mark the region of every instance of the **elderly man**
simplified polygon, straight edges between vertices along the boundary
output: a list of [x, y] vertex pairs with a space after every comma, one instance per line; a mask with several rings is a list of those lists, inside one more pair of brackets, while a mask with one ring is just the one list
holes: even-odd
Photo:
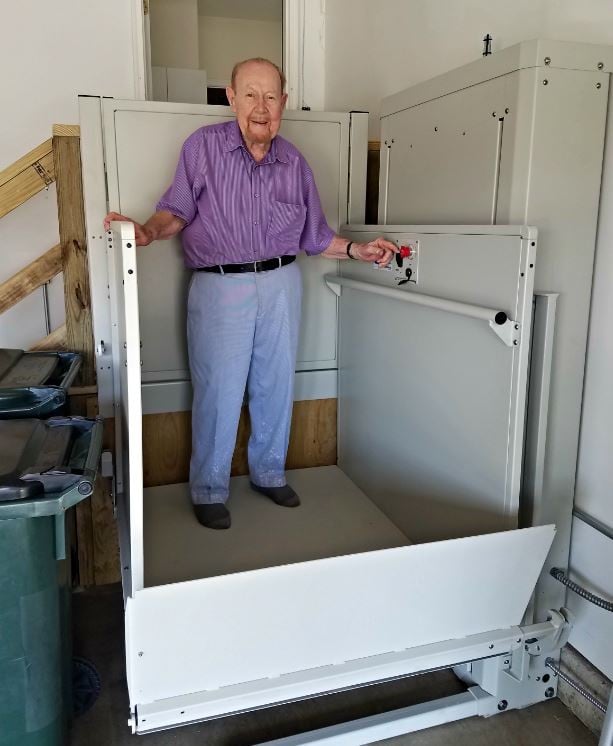
[[[188, 295], [188, 347], [193, 389], [192, 443], [190, 490], [196, 516], [202, 525], [217, 529], [230, 528], [231, 516], [225, 505], [229, 494], [230, 467], [244, 394], [247, 387], [252, 431], [248, 446], [251, 487], [284, 507], [298, 507], [300, 499], [286, 483], [285, 468], [293, 400], [293, 386], [301, 306], [301, 276], [295, 260], [297, 253], [388, 264], [396, 247], [382, 238], [362, 245], [337, 236], [326, 222], [311, 169], [297, 149], [278, 134], [286, 101], [283, 72], [270, 61], [258, 58], [236, 64], [226, 96], [236, 117], [235, 121], [203, 127], [192, 134], [183, 145], [174, 180], [158, 204], [154, 215], [143, 225], [134, 222], [138, 246], [181, 233], [186, 265], [194, 271]], [[111, 212], [106, 220], [128, 219]]]

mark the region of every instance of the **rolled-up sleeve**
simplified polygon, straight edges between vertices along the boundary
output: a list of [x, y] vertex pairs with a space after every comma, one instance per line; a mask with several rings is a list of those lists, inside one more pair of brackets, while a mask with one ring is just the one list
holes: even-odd
[[316, 255], [322, 253], [330, 244], [336, 233], [331, 229], [326, 220], [321, 204], [313, 173], [307, 162], [302, 157], [301, 162], [301, 169], [304, 203], [307, 210], [305, 222], [300, 241], [300, 248], [308, 255]]
[[204, 164], [200, 163], [202, 136], [198, 130], [184, 142], [180, 155], [173, 181], [156, 206], [156, 211], [165, 210], [182, 219], [188, 224], [192, 222], [196, 214], [197, 206], [197, 200]]

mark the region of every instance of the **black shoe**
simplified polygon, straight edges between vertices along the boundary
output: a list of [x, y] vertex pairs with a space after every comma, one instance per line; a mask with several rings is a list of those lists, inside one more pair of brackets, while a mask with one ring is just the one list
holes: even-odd
[[252, 489], [268, 497], [279, 506], [288, 507], [296, 507], [300, 505], [300, 499], [293, 489], [287, 484], [281, 487], [262, 487], [250, 482]]
[[228, 529], [231, 525], [231, 515], [223, 503], [214, 503], [210, 504], [193, 504], [195, 514], [200, 524], [211, 529]]

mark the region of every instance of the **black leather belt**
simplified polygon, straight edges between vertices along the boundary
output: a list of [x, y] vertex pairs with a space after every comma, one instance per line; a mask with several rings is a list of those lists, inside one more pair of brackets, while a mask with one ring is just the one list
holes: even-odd
[[246, 263], [228, 264], [197, 268], [195, 271], [209, 272], [222, 274], [233, 273], [241, 273], [270, 271], [287, 265], [293, 262], [297, 257], [293, 255], [286, 255], [279, 257]]

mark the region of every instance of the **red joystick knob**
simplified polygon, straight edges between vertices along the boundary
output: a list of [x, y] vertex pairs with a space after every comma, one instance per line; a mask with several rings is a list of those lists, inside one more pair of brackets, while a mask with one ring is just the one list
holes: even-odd
[[409, 246], [401, 246], [400, 249], [400, 256], [403, 258], [408, 258], [411, 256], [412, 252], [412, 248]]

